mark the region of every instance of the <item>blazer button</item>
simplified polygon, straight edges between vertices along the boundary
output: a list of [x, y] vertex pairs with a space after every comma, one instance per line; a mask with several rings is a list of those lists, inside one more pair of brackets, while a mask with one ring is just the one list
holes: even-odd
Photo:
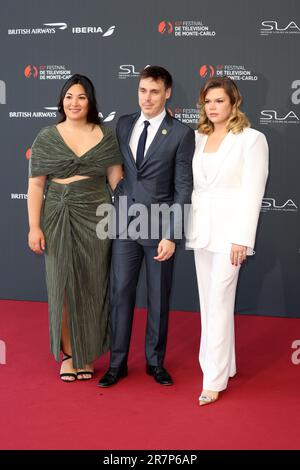
[[135, 202], [135, 198], [132, 198], [132, 201]]

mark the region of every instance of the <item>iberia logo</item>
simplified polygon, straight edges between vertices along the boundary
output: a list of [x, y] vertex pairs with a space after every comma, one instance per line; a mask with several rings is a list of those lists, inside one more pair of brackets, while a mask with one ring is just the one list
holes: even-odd
[[158, 26], [158, 32], [161, 34], [171, 34], [173, 31], [173, 26], [171, 22], [169, 21], [161, 21]]
[[215, 70], [214, 72], [214, 67], [211, 65], [202, 65], [200, 68], [199, 73], [201, 77], [206, 78], [210, 78], [214, 76]]
[[24, 70], [24, 74], [26, 78], [32, 77], [37, 78], [38, 74], [38, 68], [34, 65], [27, 65]]
[[28, 159], [29, 160], [31, 156], [31, 148], [29, 148], [27, 149], [25, 155], [27, 160]]

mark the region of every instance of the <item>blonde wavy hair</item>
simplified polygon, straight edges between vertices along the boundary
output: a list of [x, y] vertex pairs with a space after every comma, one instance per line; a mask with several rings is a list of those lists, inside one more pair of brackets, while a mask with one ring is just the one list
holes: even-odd
[[215, 88], [222, 88], [229, 97], [232, 107], [232, 112], [227, 124], [227, 132], [231, 131], [235, 134], [242, 132], [244, 128], [249, 127], [251, 125], [247, 117], [240, 109], [242, 101], [242, 97], [235, 82], [228, 77], [218, 77], [216, 78], [211, 78], [207, 80], [201, 89], [198, 102], [198, 107], [200, 110], [200, 115], [197, 130], [201, 133], [208, 135], [212, 133], [214, 129], [214, 125], [208, 118], [205, 111], [205, 99], [209, 90]]

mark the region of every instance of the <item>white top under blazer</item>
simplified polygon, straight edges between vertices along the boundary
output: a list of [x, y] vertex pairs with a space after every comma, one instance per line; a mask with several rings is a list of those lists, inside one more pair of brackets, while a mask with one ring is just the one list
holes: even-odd
[[211, 153], [201, 152], [201, 157], [200, 155], [203, 173], [205, 177], [206, 178], [210, 178], [210, 174], [213, 172], [217, 171], [218, 166], [218, 162], [220, 158], [220, 153], [218, 152]]
[[226, 253], [230, 253], [232, 243], [247, 246], [247, 254], [252, 256], [258, 221], [268, 173], [268, 145], [264, 134], [252, 128], [245, 128], [240, 134], [234, 134], [230, 131], [222, 141], [217, 152], [211, 155], [217, 163], [210, 166], [206, 165], [207, 177], [203, 168], [203, 158], [210, 158], [209, 154], [203, 156], [203, 152], [208, 136], [195, 131], [196, 145], [193, 160], [193, 169], [194, 187], [192, 195], [192, 205], [189, 215], [186, 231], [186, 248], [193, 249], [204, 248], [211, 251]]

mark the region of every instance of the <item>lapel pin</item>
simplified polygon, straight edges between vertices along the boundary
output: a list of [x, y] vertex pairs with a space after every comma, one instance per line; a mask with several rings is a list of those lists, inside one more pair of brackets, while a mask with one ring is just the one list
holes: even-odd
[[163, 135], [166, 135], [167, 134], [167, 130], [165, 129], [163, 129], [162, 132]]

